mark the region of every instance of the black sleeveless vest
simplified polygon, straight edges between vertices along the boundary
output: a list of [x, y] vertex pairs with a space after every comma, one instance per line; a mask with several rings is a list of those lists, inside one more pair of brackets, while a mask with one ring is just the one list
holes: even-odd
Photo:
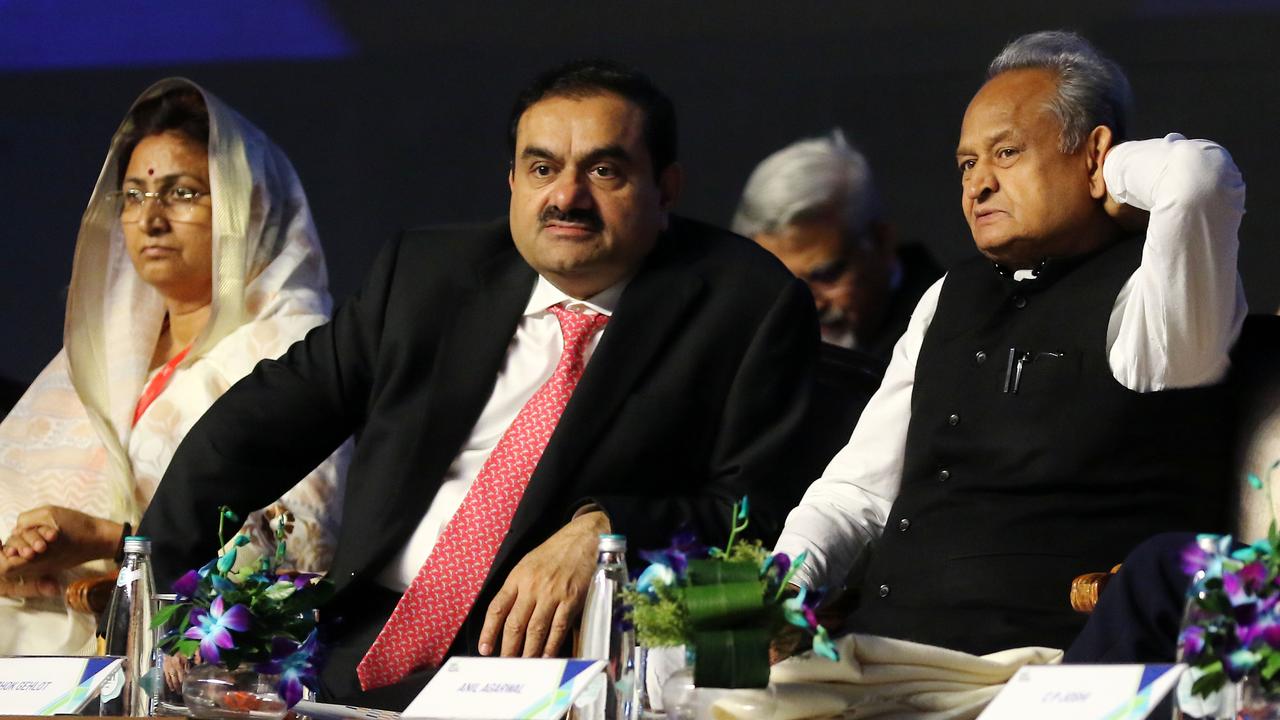
[[1132, 392], [1113, 379], [1106, 352], [1107, 325], [1115, 298], [1140, 261], [1143, 242], [1132, 238], [1085, 257], [1048, 264], [1036, 279], [1019, 282], [1000, 276], [983, 258], [963, 264], [948, 275], [920, 351], [913, 390], [902, 485], [862, 583], [851, 629], [981, 654], [1011, 647], [1033, 645], [1066, 648], [1085, 621], [1069, 607], [1070, 581], [1078, 574], [1109, 569], [1143, 538], [1161, 531], [1219, 529], [1225, 512], [1229, 427], [1223, 386], [1144, 393]]

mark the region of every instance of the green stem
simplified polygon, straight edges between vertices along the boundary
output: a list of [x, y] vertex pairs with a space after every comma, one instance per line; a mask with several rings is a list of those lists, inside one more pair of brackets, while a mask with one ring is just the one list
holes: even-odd
[[219, 547], [219, 555], [220, 557], [226, 545], [226, 542], [224, 538], [224, 524], [229, 507], [224, 505], [219, 507], [219, 521], [218, 534], [220, 546]]
[[727, 542], [724, 549], [726, 555], [730, 552], [734, 545], [735, 540], [738, 533], [746, 529], [749, 523], [749, 519], [743, 518], [740, 525], [738, 518], [740, 507], [740, 502], [735, 502], [732, 507], [731, 514], [731, 531]]

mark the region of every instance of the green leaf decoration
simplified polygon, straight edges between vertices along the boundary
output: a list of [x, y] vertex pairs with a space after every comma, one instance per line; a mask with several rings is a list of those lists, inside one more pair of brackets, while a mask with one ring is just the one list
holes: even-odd
[[296, 589], [293, 582], [285, 580], [286, 581], [280, 581], [267, 588], [263, 593], [266, 598], [273, 601], [281, 601], [289, 597], [295, 593]]
[[166, 606], [153, 617], [151, 624], [152, 629], [158, 628], [164, 625], [180, 610], [185, 610], [191, 607], [190, 603], [174, 603]]
[[1263, 679], [1269, 680], [1275, 676], [1277, 672], [1280, 672], [1280, 654], [1273, 653], [1266, 656], [1260, 672]]
[[726, 561], [714, 559], [697, 559], [688, 561], [687, 576], [690, 584], [695, 586], [752, 581], [757, 581], [759, 576], [758, 570], [759, 566], [752, 563]]
[[761, 584], [757, 581], [753, 581], [712, 585], [694, 586], [684, 589], [684, 601], [690, 623], [697, 629], [724, 627], [735, 622], [758, 615], [764, 606]]
[[694, 666], [694, 685], [701, 687], [738, 688], [763, 688], [769, 684], [769, 632], [766, 628], [753, 627], [744, 629], [695, 632], [693, 638], [696, 654]]
[[1208, 697], [1221, 688], [1228, 681], [1221, 662], [1217, 661], [1202, 669], [1205, 673], [1195, 680], [1192, 686], [1192, 694], [1202, 697]]

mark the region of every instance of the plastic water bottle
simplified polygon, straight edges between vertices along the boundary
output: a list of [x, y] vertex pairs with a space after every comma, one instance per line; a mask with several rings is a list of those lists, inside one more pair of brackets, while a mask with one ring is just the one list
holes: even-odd
[[620, 615], [622, 604], [621, 592], [628, 580], [625, 556], [626, 540], [623, 535], [603, 534], [599, 538], [597, 567], [588, 590], [582, 619], [579, 658], [607, 661], [604, 673], [584, 691], [575, 709], [577, 717], [591, 720], [625, 718], [628, 711], [625, 705], [630, 700], [629, 693], [620, 697], [615, 685], [630, 659], [634, 645], [634, 633], [621, 630]]
[[140, 536], [127, 536], [124, 542], [124, 558], [108, 608], [104, 654], [124, 657], [124, 684], [116, 698], [102, 698], [102, 715], [134, 717], [154, 715], [150, 696], [144, 686], [144, 675], [151, 670], [155, 643], [155, 633], [151, 627], [154, 608], [155, 584], [150, 560], [151, 544], [148, 538]]

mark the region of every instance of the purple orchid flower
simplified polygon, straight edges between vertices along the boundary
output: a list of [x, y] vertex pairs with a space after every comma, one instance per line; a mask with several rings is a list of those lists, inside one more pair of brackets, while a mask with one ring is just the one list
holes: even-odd
[[798, 595], [783, 602], [782, 606], [784, 618], [791, 624], [812, 631], [818, 627], [818, 622], [813, 609], [806, 601], [807, 590], [802, 587]]
[[1182, 650], [1185, 659], [1194, 662], [1205, 649], [1206, 641], [1206, 630], [1202, 627], [1194, 625], [1189, 625], [1182, 630], [1178, 640], [1179, 646]]
[[1233, 617], [1236, 621], [1236, 636], [1241, 647], [1256, 649], [1263, 645], [1280, 650], [1280, 616], [1277, 616], [1276, 609], [1280, 596], [1271, 595], [1250, 606], [1233, 609]]
[[1233, 620], [1237, 627], [1246, 627], [1256, 625], [1259, 621], [1259, 610], [1257, 602], [1245, 602], [1237, 606], [1233, 606], [1229, 613], [1229, 618]]
[[172, 584], [172, 588], [180, 600], [190, 599], [198, 589], [201, 576], [196, 570], [190, 570]]
[[315, 688], [318, 662], [318, 646], [316, 630], [314, 628], [302, 644], [285, 637], [275, 637], [272, 641], [271, 659], [258, 665], [256, 669], [260, 672], [280, 675], [280, 681], [277, 688], [289, 707], [293, 707], [301, 699], [303, 686]]
[[1262, 590], [1267, 583], [1268, 575], [1268, 570], [1266, 564], [1260, 561], [1253, 561], [1243, 566], [1238, 573], [1246, 588], [1250, 592], [1256, 595]]
[[177, 580], [172, 587], [175, 592], [183, 599], [193, 597], [198, 588], [199, 581], [209, 576], [216, 566], [217, 560], [216, 558], [197, 570], [193, 570], [189, 571]]
[[1222, 569], [1222, 561], [1229, 556], [1232, 540], [1230, 535], [1217, 536], [1213, 535], [1198, 535], [1195, 542], [1186, 547], [1182, 554], [1182, 570], [1189, 576], [1193, 576], [1202, 571], [1209, 577], [1220, 576]]
[[1224, 572], [1222, 576], [1223, 590], [1233, 608], [1237, 608], [1255, 603], [1259, 600], [1252, 584], [1252, 578], [1239, 572]]
[[790, 556], [785, 553], [774, 553], [767, 558], [761, 571], [762, 577], [772, 570], [776, 575], [779, 580], [787, 574], [792, 564]]
[[698, 541], [696, 534], [692, 529], [683, 528], [674, 535], [670, 546], [660, 550], [638, 552], [641, 558], [652, 564], [659, 564], [667, 566], [680, 578], [684, 578], [686, 573], [688, 560], [707, 557], [707, 548]]
[[283, 573], [277, 577], [278, 580], [289, 580], [293, 582], [296, 590], [302, 590], [311, 584], [313, 579], [320, 577], [320, 575], [315, 573], [310, 573], [300, 572], [295, 574], [287, 573]]
[[191, 624], [183, 636], [187, 638], [200, 640], [200, 650], [202, 658], [206, 661], [215, 664], [220, 662], [220, 649], [231, 649], [236, 647], [230, 631], [244, 632], [250, 627], [252, 616], [249, 610], [241, 604], [237, 604], [226, 610], [221, 596], [214, 598], [208, 611], [201, 608], [193, 608], [189, 616]]
[[1253, 649], [1257, 649], [1264, 645], [1273, 648], [1280, 648], [1280, 626], [1277, 622], [1275, 617], [1270, 615], [1259, 615], [1255, 622], [1247, 624], [1238, 624], [1236, 628], [1236, 635], [1242, 647]]

